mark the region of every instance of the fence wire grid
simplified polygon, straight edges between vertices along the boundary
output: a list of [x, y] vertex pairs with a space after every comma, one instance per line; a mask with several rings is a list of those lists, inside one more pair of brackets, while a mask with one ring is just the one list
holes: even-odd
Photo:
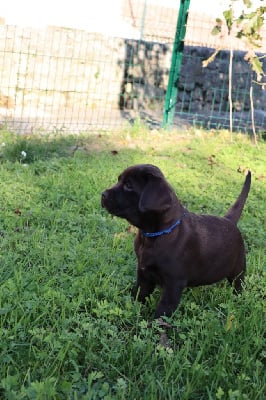
[[[121, 0], [114, 32], [82, 30], [67, 27], [47, 26], [45, 29], [6, 24], [3, 15], [0, 21], [0, 126], [18, 133], [51, 132], [63, 131], [75, 133], [80, 132], [119, 129], [139, 119], [151, 127], [157, 128], [162, 126], [163, 115], [180, 1], [146, 0]], [[209, 15], [202, 1], [200, 10], [194, 8], [197, 0], [191, 0], [186, 27], [186, 31], [180, 76], [178, 82], [174, 82], [178, 89], [174, 112], [173, 127], [182, 128], [192, 126], [200, 126], [210, 128], [229, 128], [228, 78], [229, 44], [224, 42], [224, 48], [205, 69], [202, 65], [202, 61], [207, 59], [220, 44], [219, 38], [210, 35], [217, 15]], [[250, 85], [254, 77], [248, 64], [244, 59], [245, 45], [237, 39], [233, 44], [234, 49], [232, 98], [233, 102], [233, 128], [237, 131], [251, 132]], [[253, 84], [254, 115], [256, 130], [266, 132], [266, 80], [260, 85]], [[265, 25], [262, 34], [263, 38], [260, 52], [263, 56], [264, 72], [266, 68], [266, 33]]]

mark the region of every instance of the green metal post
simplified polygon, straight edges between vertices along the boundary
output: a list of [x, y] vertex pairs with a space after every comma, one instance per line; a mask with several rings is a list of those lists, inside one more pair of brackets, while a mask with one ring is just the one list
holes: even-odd
[[141, 27], [140, 40], [143, 40], [145, 26], [145, 22], [147, 9], [147, 0], [144, 1], [143, 11], [141, 23]]
[[178, 82], [180, 75], [184, 44], [185, 35], [186, 31], [186, 25], [190, 0], [180, 0], [180, 5], [177, 23], [175, 38], [173, 49], [171, 64], [166, 95], [165, 100], [163, 119], [162, 127], [171, 127], [173, 123], [175, 107], [178, 91]]

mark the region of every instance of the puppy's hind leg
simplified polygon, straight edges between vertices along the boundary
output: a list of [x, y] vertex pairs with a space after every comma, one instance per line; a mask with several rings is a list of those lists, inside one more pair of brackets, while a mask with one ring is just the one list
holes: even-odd
[[246, 264], [245, 253], [243, 252], [239, 258], [236, 263], [237, 267], [235, 269], [236, 273], [235, 271], [234, 275], [227, 277], [228, 280], [231, 285], [233, 286], [234, 290], [234, 294], [238, 294], [242, 291], [243, 287], [244, 280], [245, 276], [246, 268]]
[[245, 270], [241, 272], [235, 277], [233, 278], [227, 278], [229, 282], [233, 287], [234, 291], [234, 294], [240, 294], [243, 288], [243, 286], [245, 275]]

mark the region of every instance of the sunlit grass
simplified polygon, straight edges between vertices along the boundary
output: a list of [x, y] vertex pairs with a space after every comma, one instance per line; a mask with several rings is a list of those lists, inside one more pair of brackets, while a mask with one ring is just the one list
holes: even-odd
[[[0, 398], [7, 399], [199, 399], [261, 400], [265, 394], [265, 351], [264, 347], [265, 325], [263, 315], [265, 308], [265, 190], [266, 173], [265, 142], [254, 147], [247, 137], [238, 135], [231, 144], [228, 132], [212, 132], [196, 131], [184, 132], [146, 131], [139, 125], [119, 133], [96, 135], [41, 137], [19, 137], [2, 132], [0, 139], [0, 172], [1, 176], [0, 217], [0, 360]], [[243, 183], [245, 169], [251, 169], [253, 176], [251, 191], [239, 225], [246, 243], [248, 265], [246, 287], [242, 295], [235, 297], [225, 282], [213, 286], [185, 290], [178, 309], [171, 319], [172, 328], [168, 333], [172, 348], [163, 348], [158, 344], [160, 328], [154, 323], [150, 327], [159, 290], [144, 307], [132, 301], [130, 294], [135, 277], [136, 262], [133, 247], [134, 232], [125, 221], [110, 217], [100, 206], [100, 195], [102, 190], [114, 183], [122, 170], [133, 163], [154, 163], [161, 168], [183, 203], [192, 211], [222, 215], [238, 195]]]

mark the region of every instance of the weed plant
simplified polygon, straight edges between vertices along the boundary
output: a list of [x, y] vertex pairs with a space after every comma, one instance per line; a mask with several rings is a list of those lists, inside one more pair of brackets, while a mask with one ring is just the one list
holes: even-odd
[[[261, 400], [266, 397], [265, 386], [265, 218], [266, 145], [262, 142], [255, 148], [247, 137], [238, 134], [231, 143], [227, 132], [192, 131], [184, 133], [160, 131], [148, 131], [139, 126], [118, 133], [97, 135], [25, 137], [0, 132], [0, 152], [1, 193], [0, 200], [0, 399], [41, 399], [88, 399], [237, 400]], [[243, 293], [236, 298], [225, 281], [211, 286], [185, 290], [179, 308], [169, 320], [172, 326], [168, 333], [171, 347], [164, 347], [159, 344], [160, 328], [152, 318], [160, 293], [158, 289], [144, 307], [133, 301], [130, 294], [135, 278], [136, 261], [133, 249], [134, 230], [124, 221], [110, 216], [100, 206], [100, 193], [115, 182], [119, 173], [126, 167], [136, 163], [152, 163], [160, 167], [183, 203], [190, 211], [223, 215], [238, 195], [244, 180], [244, 171], [248, 168], [252, 170], [252, 187], [239, 225], [245, 240], [247, 252], [247, 276]]]

